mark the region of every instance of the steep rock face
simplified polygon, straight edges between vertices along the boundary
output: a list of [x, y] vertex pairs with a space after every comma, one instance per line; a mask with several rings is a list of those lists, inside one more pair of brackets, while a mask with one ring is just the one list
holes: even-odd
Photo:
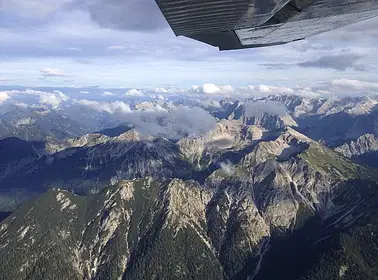
[[[375, 211], [378, 200], [376, 187], [368, 187], [372, 181], [360, 181], [365, 179], [378, 181], [376, 170], [369, 169], [359, 166], [350, 160], [319, 144], [291, 129], [289, 129], [274, 141], [259, 143], [250, 154], [246, 155], [240, 163], [233, 166], [228, 166], [227, 170], [218, 170], [207, 179], [208, 185], [219, 190], [232, 189], [240, 197], [247, 199], [249, 207], [254, 207], [259, 218], [255, 222], [255, 228], [265, 228], [267, 234], [260, 234], [255, 231], [254, 236], [260, 236], [259, 254], [254, 259], [254, 270], [250, 270], [250, 275], [257, 279], [270, 279], [278, 276], [284, 279], [299, 279], [299, 275], [293, 276], [290, 271], [302, 271], [294, 268], [297, 262], [295, 255], [287, 254], [292, 249], [280, 246], [288, 246], [298, 237], [298, 255], [303, 254], [303, 266], [309, 269], [306, 265], [314, 261], [312, 257], [316, 256], [324, 244], [322, 240], [337, 237], [340, 231], [345, 231], [362, 220], [369, 217]], [[289, 261], [282, 262], [292, 269], [282, 268], [283, 274], [275, 273], [274, 267], [282, 260], [276, 259], [274, 254], [287, 255]], [[289, 157], [280, 157], [283, 150], [293, 146], [297, 148]], [[311, 224], [315, 221], [319, 221], [315, 233], [308, 234], [314, 230]], [[306, 255], [306, 249], [313, 253], [308, 261]], [[263, 227], [257, 225], [258, 220], [262, 221]], [[266, 243], [270, 246], [274, 250], [267, 250]], [[312, 236], [307, 240], [304, 236]], [[283, 238], [279, 243], [275, 240]]]
[[322, 239], [348, 228], [377, 206], [377, 190], [367, 186], [330, 184], [317, 170], [308, 170], [308, 165], [299, 159], [282, 162], [269, 160], [253, 167], [249, 181], [241, 181], [236, 177], [225, 178], [216, 188], [201, 186], [194, 181], [141, 179], [129, 181], [121, 181], [95, 195], [81, 197], [60, 189], [51, 190], [39, 198], [24, 205], [0, 224], [0, 268], [2, 272], [0, 279], [38, 279], [42, 277], [72, 279], [148, 279], [155, 275], [168, 279], [186, 279], [190, 277], [201, 279], [257, 279], [266, 273], [266, 260], [270, 256], [271, 238], [278, 236], [291, 236], [299, 229], [308, 230], [304, 222], [319, 215], [324, 224], [314, 238]]
[[183, 138], [178, 143], [181, 151], [188, 160], [191, 163], [195, 165], [197, 169], [201, 169], [207, 166], [213, 162], [223, 153], [229, 150], [237, 151], [241, 150], [254, 142], [263, 138], [266, 132], [264, 129], [251, 125], [245, 125], [235, 120], [222, 120], [217, 123], [216, 128], [204, 136], [195, 138]]
[[52, 141], [46, 143], [46, 152], [52, 154], [68, 149], [72, 148], [89, 147], [93, 147], [100, 144], [104, 144], [110, 142], [116, 142], [114, 143], [125, 141], [139, 141], [143, 139], [146, 140], [153, 140], [153, 137], [141, 137], [138, 131], [134, 129], [130, 129], [125, 132], [113, 137], [108, 136], [100, 133], [87, 134], [83, 136], [59, 142], [50, 142]]
[[9, 137], [14, 137], [16, 134], [17, 136], [17, 128], [10, 123], [5, 120], [1, 119], [0, 120], [0, 129], [1, 133], [0, 138], [3, 139]]
[[305, 136], [290, 128], [286, 128], [275, 140], [271, 141], [265, 141], [258, 143], [251, 153], [245, 156], [241, 162], [242, 164], [253, 165], [263, 162], [271, 158], [275, 158], [283, 160], [287, 159], [296, 155], [300, 153], [308, 147], [309, 143], [313, 142], [311, 139]]
[[[267, 247], [269, 228], [250, 198], [241, 196], [233, 188], [218, 190], [216, 194], [201, 187], [196, 183], [173, 180], [169, 182], [157, 182], [150, 179], [121, 182], [98, 195], [89, 198], [79, 197], [59, 189], [50, 191], [37, 200], [19, 209], [1, 224], [0, 250], [1, 252], [0, 265], [6, 279], [39, 279], [43, 273], [51, 278], [63, 276], [73, 279], [117, 279], [123, 275], [127, 279], [146, 279], [157, 273], [165, 275], [164, 279], [185, 279], [189, 275], [206, 279], [211, 275], [211, 279], [239, 279], [254, 273], [255, 268], [248, 265], [258, 266]], [[17, 254], [18, 250], [23, 251], [22, 258]], [[194, 273], [192, 266], [197, 267]], [[172, 266], [178, 268], [172, 271]]]
[[238, 120], [247, 125], [255, 125], [259, 127], [263, 128], [267, 130], [274, 130], [283, 128], [286, 126], [297, 126], [296, 122], [290, 115], [286, 113], [281, 115], [282, 114], [278, 114], [271, 112], [265, 112], [263, 111], [258, 114], [251, 115], [247, 110], [244, 105], [239, 105], [235, 111], [227, 118], [230, 120]]
[[300, 118], [307, 117], [313, 115], [321, 115], [326, 116], [340, 113], [344, 112], [351, 115], [365, 115], [370, 113], [375, 110], [375, 109], [378, 104], [378, 100], [375, 98], [366, 97], [348, 98], [313, 98], [315, 99], [301, 97], [297, 96], [271, 96], [266, 99], [284, 103], [285, 105], [295, 118]]
[[265, 98], [261, 98], [258, 100], [267, 100], [281, 103], [285, 105], [292, 116], [296, 119], [309, 117], [317, 115], [322, 116], [327, 116], [335, 114], [344, 113], [351, 115], [365, 115], [370, 113], [375, 110], [375, 109], [378, 104], [378, 100], [375, 98], [365, 97], [327, 98], [309, 98], [292, 95], [285, 95], [277, 96], [273, 95]]
[[[281, 96], [270, 96], [252, 101], [255, 102], [274, 102], [285, 105], [289, 114], [293, 117], [297, 124], [298, 130], [305, 134], [314, 140], [321, 141], [330, 147], [334, 148], [342, 145], [356, 139], [365, 134], [375, 134], [376, 130], [378, 101], [377, 97], [359, 97], [337, 98], [308, 98], [296, 96], [285, 95]], [[297, 125], [290, 124], [286, 124], [293, 127]]]
[[104, 143], [105, 143], [111, 139], [111, 138], [104, 135], [98, 134], [87, 134], [79, 138], [69, 139], [65, 141], [56, 143], [52, 142], [48, 142], [46, 145], [46, 151], [51, 154], [53, 154], [62, 151], [66, 149], [80, 147], [85, 147], [83, 146], [89, 147]]
[[0, 119], [0, 139], [4, 139], [10, 137], [16, 137], [24, 140], [33, 141], [41, 140], [46, 139], [53, 138], [53, 135], [47, 132], [42, 130], [38, 125], [33, 122], [27, 122], [30, 120], [21, 119], [15, 124], [13, 124], [4, 119]]
[[7, 113], [1, 116], [3, 122], [5, 122], [9, 125], [13, 126], [13, 133], [5, 136], [10, 137], [17, 137], [26, 140], [37, 141], [49, 139], [56, 139], [61, 140], [79, 136], [88, 133], [88, 129], [83, 128], [81, 125], [72, 118], [61, 115], [59, 111], [47, 110], [42, 108], [34, 109], [27, 109], [23, 110], [19, 108]]
[[303, 119], [298, 122], [302, 133], [317, 141], [321, 141], [331, 147], [337, 147], [350, 141], [350, 139], [356, 139], [365, 134], [374, 134], [374, 124], [378, 116], [378, 111], [375, 111], [368, 115], [351, 115], [345, 112], [323, 116], [316, 116]]
[[[308, 142], [306, 138], [297, 133], [292, 133], [308, 145], [296, 156], [283, 160], [278, 157], [282, 150], [277, 142], [291, 137], [283, 137], [276, 142], [260, 143], [255, 149], [261, 144], [266, 144], [263, 157], [248, 154], [242, 164], [235, 165], [232, 172], [209, 176], [207, 183], [220, 189], [233, 186], [239, 197], [249, 197], [249, 204], [254, 206], [269, 234], [261, 240], [267, 240], [270, 250], [266, 250], [263, 242], [259, 247], [261, 259], [254, 263], [253, 279], [301, 279], [318, 259], [320, 253], [329, 254], [328, 249], [340, 246], [337, 240], [340, 232], [345, 232], [376, 213], [378, 200], [377, 184], [369, 180], [377, 181], [377, 174], [375, 170], [362, 167], [313, 141]], [[352, 248], [342, 252], [343, 257], [353, 258]], [[371, 277], [374, 265], [370, 263], [366, 267], [368, 273], [363, 272]], [[299, 262], [304, 265], [299, 270], [297, 256], [301, 256]], [[280, 272], [275, 271], [275, 267], [280, 267]], [[312, 275], [309, 279], [319, 279]], [[357, 273], [353, 271], [351, 275]]]
[[270, 231], [269, 226], [259, 212], [251, 196], [243, 191], [243, 185], [239, 182], [228, 181], [219, 186], [207, 207], [206, 212], [206, 216], [208, 227], [208, 234], [215, 251], [225, 270], [226, 278], [237, 279], [244, 279], [255, 274], [258, 271], [261, 260], [267, 248], [270, 235]]
[[[154, 275], [158, 274], [165, 279], [187, 279], [188, 275], [202, 279], [223, 279], [223, 272], [229, 265], [227, 255], [223, 256], [223, 251], [228, 249], [216, 250], [207, 232], [206, 209], [213, 194], [194, 183], [175, 180], [168, 182], [155, 182], [150, 179], [121, 182], [98, 195], [87, 198], [79, 197], [58, 189], [47, 193], [40, 198], [19, 209], [1, 224], [0, 241], [2, 279], [40, 279], [43, 275], [48, 278], [93, 279], [147, 279]], [[246, 223], [240, 228], [239, 237], [242, 232], [249, 232], [251, 240], [238, 240], [233, 251], [238, 252], [242, 243], [246, 255], [243, 259], [250, 255], [250, 249], [258, 243], [259, 237], [253, 234], [253, 224]], [[256, 211], [251, 213], [246, 207], [238, 220], [257, 215]], [[237, 238], [232, 231], [224, 233], [229, 238]], [[17, 250], [23, 251], [23, 256], [18, 256]], [[44, 220], [40, 219], [40, 214], [44, 215]], [[240, 227], [235, 224], [235, 231]]]
[[[209, 109], [212, 114], [219, 119], [237, 120], [246, 125], [254, 125], [267, 130], [273, 130], [282, 128], [286, 126], [297, 126], [296, 122], [289, 113], [285, 112], [284, 104], [289, 108], [297, 105], [299, 97], [294, 96], [290, 97], [286, 96], [285, 100], [279, 97], [272, 97], [250, 100], [240, 101], [224, 100], [219, 103], [219, 107], [211, 109]], [[258, 106], [253, 106], [258, 103]]]
[[[277, 264], [276, 255], [283, 255], [282, 279], [299, 279], [311, 270], [311, 265], [321, 260], [316, 251], [327, 253], [322, 246], [374, 215], [378, 208], [377, 174], [374, 170], [357, 165], [350, 160], [310, 139], [291, 128], [287, 129], [271, 141], [262, 141], [244, 154], [238, 162], [221, 166], [207, 178], [204, 184], [176, 179], [155, 179], [151, 177], [124, 181], [122, 176], [112, 179], [112, 185], [96, 194], [81, 196], [59, 189], [51, 190], [21, 207], [0, 224], [0, 279], [38, 279], [42, 278], [97, 279], [149, 279], [157, 275], [163, 279], [268, 279], [277, 276], [273, 267]], [[146, 173], [159, 170], [166, 177], [170, 175], [162, 169], [168, 165], [169, 159], [164, 153], [171, 155], [178, 147], [164, 139], [156, 139], [151, 142], [132, 141], [120, 144], [112, 141], [88, 148], [89, 151], [103, 144], [101, 156], [95, 156], [91, 168], [99, 167], [98, 159], [116, 162], [120, 159], [135, 171], [143, 157], [143, 169], [153, 168]], [[290, 269], [297, 261], [283, 245], [291, 242], [301, 248], [293, 247], [292, 251], [302, 256], [303, 267], [293, 276]], [[151, 165], [146, 157], [156, 162], [158, 154], [168, 161], [162, 166], [155, 163]], [[177, 169], [178, 165], [173, 162], [169, 164]], [[311, 257], [305, 254], [306, 250], [311, 253]]]
[[[0, 186], [5, 190], [22, 187], [33, 189], [40, 193], [51, 187], [56, 188], [23, 205], [0, 224], [0, 279], [154, 279], [285, 279], [292, 280], [339, 279], [377, 279], [377, 240], [378, 180], [376, 170], [361, 166], [341, 154], [353, 157], [374, 153], [376, 140], [372, 134], [363, 136], [344, 145], [336, 152], [328, 148], [274, 119], [257, 120], [257, 125], [249, 125], [236, 115], [242, 103], [230, 102], [226, 107], [231, 110], [226, 115], [236, 119], [220, 121], [215, 129], [203, 137], [185, 138], [176, 143], [163, 138], [145, 138], [133, 129], [114, 137], [93, 134], [67, 141], [52, 154], [46, 154], [43, 147], [23, 141], [9, 139], [0, 142], [2, 150]], [[300, 113], [301, 119], [318, 113], [317, 121], [308, 120], [308, 124], [323, 123], [317, 133], [329, 132], [324, 139], [338, 141], [374, 128], [375, 115], [359, 108], [357, 114], [353, 109], [356, 100], [346, 100], [336, 109], [337, 102], [313, 101], [291, 97], [270, 98], [266, 100], [283, 102], [292, 114]], [[18, 126], [31, 125], [31, 120], [22, 119]], [[0, 205], [4, 205], [6, 194], [0, 192]], [[87, 194], [85, 196], [74, 195], [71, 191]], [[280, 131], [268, 131], [279, 127]], [[173, 177], [192, 179], [187, 181]]]
[[357, 165], [350, 160], [302, 135], [294, 130], [289, 128], [274, 141], [260, 143], [236, 165], [228, 168], [229, 170], [219, 169], [206, 179], [209, 185], [216, 187], [221, 186], [230, 180], [244, 182], [239, 188], [239, 192], [251, 195], [255, 205], [273, 232], [289, 232], [296, 228], [301, 227], [305, 221], [315, 215], [325, 217], [336, 211], [333, 207], [333, 201], [337, 195], [337, 185], [341, 182], [356, 179], [377, 179], [377, 175], [374, 170]]
[[369, 97], [349, 98], [316, 99], [302, 98], [297, 98], [284, 96], [280, 97], [273, 96], [266, 99], [284, 103], [290, 114], [298, 124], [298, 130], [305, 134], [314, 140], [321, 141], [331, 148], [337, 147], [349, 142], [352, 139], [356, 139], [365, 134], [375, 134], [375, 125], [377, 118], [377, 111], [378, 99]]
[[27, 184], [30, 190], [40, 192], [52, 186], [58, 186], [86, 193], [91, 190], [95, 190], [103, 187], [112, 182], [125, 179], [139, 178], [149, 176], [164, 178], [177, 177], [181, 177], [191, 169], [189, 163], [182, 159], [182, 155], [176, 144], [162, 138], [158, 138], [149, 140], [140, 140], [137, 133], [130, 131], [103, 143], [92, 146], [93, 145], [69, 148], [51, 155], [43, 155], [37, 159], [22, 165], [18, 170], [12, 169], [1, 178], [1, 186], [11, 189], [16, 189]]
[[378, 151], [378, 139], [372, 134], [365, 134], [355, 140], [353, 140], [339, 147], [335, 148], [336, 151], [342, 154], [347, 157], [351, 158], [353, 157], [357, 157], [367, 153]]

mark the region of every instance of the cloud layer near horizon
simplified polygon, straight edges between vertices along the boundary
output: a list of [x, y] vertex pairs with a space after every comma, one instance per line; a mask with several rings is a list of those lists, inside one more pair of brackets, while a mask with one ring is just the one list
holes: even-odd
[[[332, 98], [343, 97], [374, 96], [378, 96], [378, 83], [374, 82], [354, 79], [336, 79], [321, 83], [311, 87], [307, 86], [303, 87], [299, 86], [290, 87], [285, 85], [264, 85], [266, 84], [244, 86], [235, 88], [230, 85], [205, 84], [188, 88], [169, 87], [165, 88], [134, 88], [130, 89], [114, 88], [107, 89], [99, 88], [29, 88], [0, 86], [0, 104], [7, 102], [22, 102], [30, 104], [40, 104], [56, 108], [63, 104], [79, 104], [83, 106], [91, 107], [100, 112], [114, 113], [114, 111], [119, 110], [123, 112], [128, 112], [133, 104], [140, 104], [140, 108], [144, 108], [142, 101], [154, 101], [165, 102], [176, 101], [181, 99], [196, 100], [210, 104], [215, 100], [219, 100], [227, 98], [244, 99], [256, 98], [274, 95], [295, 95], [313, 98]], [[146, 109], [148, 109], [148, 103], [146, 103]]]
[[188, 88], [121, 89], [81, 88], [31, 88], [3, 89], [0, 85], [0, 113], [4, 114], [15, 110], [19, 113], [26, 112], [39, 112], [44, 114], [48, 112], [54, 112], [83, 124], [93, 132], [104, 128], [126, 123], [131, 124], [144, 136], [161, 136], [169, 138], [178, 139], [184, 136], [194, 136], [203, 135], [215, 127], [216, 121], [210, 113], [212, 109], [221, 107], [221, 101], [230, 98], [243, 100], [247, 116], [258, 116], [265, 113], [286, 115], [286, 108], [282, 103], [261, 101], [261, 97], [275, 95], [297, 95], [312, 98], [327, 98], [363, 96], [373, 96], [377, 97], [378, 83], [349, 79], [335, 79], [315, 87], [296, 87], [261, 85], [251, 85], [243, 87], [232, 87], [228, 85], [205, 84]]

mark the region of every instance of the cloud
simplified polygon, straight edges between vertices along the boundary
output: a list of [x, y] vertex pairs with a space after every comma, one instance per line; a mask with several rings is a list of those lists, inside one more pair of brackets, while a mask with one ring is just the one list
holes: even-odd
[[253, 94], [265, 96], [268, 95], [290, 94], [294, 94], [295, 90], [292, 88], [284, 86], [276, 86], [266, 85], [260, 84], [262, 85], [250, 85], [246, 87], [242, 87], [236, 92], [239, 92], [243, 94]]
[[154, 94], [155, 93], [166, 94], [180, 94], [185, 93], [185, 90], [180, 88], [157, 88], [153, 89]]
[[61, 103], [69, 100], [69, 97], [62, 93], [63, 92], [56, 91], [52, 93], [44, 93], [40, 94], [40, 103], [43, 104], [50, 105], [54, 107], [58, 107]]
[[324, 97], [328, 97], [331, 95], [337, 96], [339, 93], [337, 92], [333, 92], [333, 90], [328, 84], [316, 89], [309, 87], [296, 87], [294, 90], [294, 94], [297, 95], [305, 97], [314, 98]]
[[333, 93], [335, 96], [339, 94], [339, 92], [336, 92], [328, 82], [326, 82], [314, 88], [306, 86], [299, 86], [291, 87], [283, 86], [261, 85], [250, 85], [236, 89], [235, 90], [235, 97], [239, 98], [262, 97], [282, 95], [295, 95], [307, 97], [315, 97], [328, 96]]
[[258, 91], [261, 93], [268, 93], [270, 94], [274, 93], [278, 94], [287, 93], [292, 93], [294, 92], [293, 89], [281, 86], [282, 87], [275, 86], [259, 85], [258, 87]]
[[198, 107], [190, 107], [182, 105], [176, 106], [172, 104], [168, 110], [158, 105], [142, 110], [132, 110], [129, 105], [121, 101], [111, 102], [104, 102], [82, 99], [80, 100], [74, 100], [74, 104], [102, 113], [108, 113], [123, 123], [127, 122], [135, 127], [138, 132], [146, 136], [159, 136], [174, 139], [179, 139], [185, 136], [197, 136], [205, 134], [216, 126], [216, 120], [210, 113], [203, 109]]
[[125, 96], [130, 97], [144, 97], [145, 95], [143, 91], [141, 90], [135, 89], [132, 89], [128, 90], [125, 94]]
[[127, 117], [127, 121], [134, 125], [137, 130], [141, 133], [148, 136], [161, 136], [173, 139], [179, 139], [185, 136], [193, 137], [203, 135], [216, 127], [216, 120], [204, 109], [197, 107], [191, 107], [179, 105], [173, 107], [168, 110], [162, 109], [139, 111], [134, 111], [126, 115]]
[[13, 106], [14, 105], [21, 108], [27, 108], [30, 106], [28, 104], [21, 102], [15, 101], [17, 102], [13, 102]]
[[88, 11], [92, 20], [103, 27], [117, 29], [137, 31], [153, 31], [166, 28], [167, 24], [156, 3], [152, 0], [126, 0], [128, 1], [120, 0], [77, 0], [70, 6], [74, 8], [79, 8]]
[[36, 98], [38, 98], [40, 104], [51, 106], [56, 108], [64, 102], [68, 102], [70, 99], [69, 97], [60, 91], [57, 90], [53, 91], [43, 91], [31, 89], [27, 89], [23, 90], [12, 90], [0, 92], [2, 96], [0, 99], [6, 100], [12, 97], [18, 97], [14, 99], [14, 104], [27, 104], [35, 106], [37, 102]]
[[335, 69], [333, 70], [344, 71], [350, 69], [357, 71], [366, 71], [366, 66], [357, 63], [363, 56], [358, 54], [348, 53], [346, 54], [330, 55], [322, 56], [314, 60], [310, 60], [303, 62], [297, 63], [298, 66], [308, 68]]
[[131, 112], [131, 109], [129, 105], [121, 101], [109, 102], [104, 102], [94, 101], [86, 99], [83, 99], [79, 100], [75, 100], [74, 103], [83, 106], [90, 108], [98, 112], [105, 112], [110, 114], [121, 113], [126, 113]]
[[337, 79], [332, 81], [331, 82], [332, 87], [333, 86], [351, 90], [356, 91], [365, 91], [367, 90], [378, 91], [378, 83], [362, 81], [358, 80], [342, 79]]
[[106, 91], [104, 92], [103, 92], [102, 96], [114, 96], [115, 94], [111, 92], [107, 91]]
[[114, 46], [109, 46], [105, 48], [108, 50], [125, 50], [126, 48], [125, 46], [117, 45], [112, 45]]
[[68, 50], [76, 52], [80, 52], [81, 50], [81, 48], [75, 47], [71, 47], [67, 48]]
[[244, 104], [245, 112], [246, 116], [253, 117], [257, 116], [255, 117], [261, 116], [264, 114], [274, 115], [281, 116], [285, 116], [287, 113], [286, 107], [284, 104], [277, 102], [267, 101], [269, 102], [262, 102], [258, 101], [256, 102], [248, 102]]
[[8, 94], [5, 92], [0, 92], [0, 104], [4, 103], [6, 101], [10, 98]]
[[224, 95], [233, 93], [234, 91], [233, 87], [230, 85], [217, 85], [210, 83], [206, 83], [201, 86], [192, 86], [192, 91], [198, 93], [202, 93], [208, 95]]
[[229, 176], [231, 176], [235, 174], [236, 170], [236, 168], [231, 164], [233, 163], [227, 162], [221, 162], [220, 165], [221, 170]]
[[57, 69], [47, 68], [43, 68], [41, 69], [40, 70], [41, 74], [46, 77], [66, 77], [68, 76], [63, 70]]

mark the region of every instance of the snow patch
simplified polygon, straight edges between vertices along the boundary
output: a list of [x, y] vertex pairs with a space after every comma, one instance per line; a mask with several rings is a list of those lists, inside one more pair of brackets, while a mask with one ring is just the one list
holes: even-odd
[[63, 193], [59, 192], [56, 196], [58, 202], [60, 202], [63, 198], [64, 200], [64, 196], [65, 197]]
[[57, 201], [61, 203], [61, 211], [62, 211], [67, 208], [70, 210], [73, 210], [77, 208], [77, 206], [71, 202], [72, 201], [61, 192], [59, 192], [56, 197]]
[[18, 241], [19, 240], [20, 240], [24, 239], [26, 235], [29, 231], [30, 230], [30, 226], [24, 227], [24, 226], [20, 228], [17, 232], [18, 233], [20, 233]]
[[8, 227], [8, 225], [6, 224], [2, 224], [0, 228], [0, 232], [6, 230]]

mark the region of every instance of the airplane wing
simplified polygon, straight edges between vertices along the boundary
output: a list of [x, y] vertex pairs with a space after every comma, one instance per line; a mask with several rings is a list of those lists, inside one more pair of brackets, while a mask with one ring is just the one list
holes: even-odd
[[185, 36], [217, 47], [221, 50], [226, 50], [261, 47], [283, 44], [299, 40], [357, 22], [378, 16], [378, 0], [155, 0], [172, 29], [177, 36]]

